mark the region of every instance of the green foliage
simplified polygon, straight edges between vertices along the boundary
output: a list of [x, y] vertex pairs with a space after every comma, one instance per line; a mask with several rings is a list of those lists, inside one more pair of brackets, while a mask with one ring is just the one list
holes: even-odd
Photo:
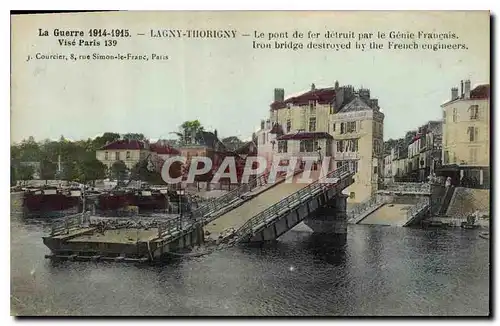
[[34, 167], [30, 165], [21, 165], [17, 167], [16, 171], [16, 175], [19, 180], [31, 180], [35, 171], [34, 172]]
[[107, 132], [100, 136], [96, 137], [92, 142], [92, 146], [94, 151], [102, 147], [108, 143], [121, 139], [121, 138], [120, 134], [116, 133]]
[[244, 145], [244, 141], [243, 143], [238, 137], [234, 136], [232, 136], [224, 138], [220, 141], [230, 150], [235, 150]]
[[120, 160], [121, 161], [115, 161], [111, 167], [111, 177], [119, 182], [125, 180], [127, 175], [128, 170], [124, 162]]
[[101, 162], [95, 158], [88, 158], [81, 162], [78, 166], [78, 175], [81, 182], [86, 183], [90, 181], [96, 181], [94, 180], [104, 179], [106, 176], [106, 166]]
[[17, 178], [15, 166], [11, 165], [10, 172], [10, 182], [11, 186], [15, 186], [17, 183]]
[[182, 143], [188, 144], [197, 142], [199, 137], [199, 133], [204, 130], [204, 128], [198, 120], [194, 120], [192, 121], [185, 121], [180, 127], [180, 131], [176, 133], [179, 137], [179, 141]]
[[[11, 181], [31, 179], [34, 173], [34, 169], [25, 167], [27, 166], [21, 162], [40, 162], [40, 177], [43, 179], [52, 179], [56, 178], [73, 181], [86, 182], [105, 178], [106, 171], [106, 167], [95, 158], [95, 151], [109, 142], [120, 139], [119, 133], [110, 133], [108, 132], [93, 139], [82, 140], [73, 142], [61, 136], [58, 141], [54, 141], [47, 139], [38, 143], [31, 137], [19, 143], [11, 146], [11, 172]], [[59, 159], [61, 163], [61, 173], [59, 174], [57, 170]]]
[[40, 163], [40, 178], [44, 180], [51, 180], [55, 179], [56, 174], [57, 170], [57, 164], [45, 158]]
[[[130, 180], [137, 180], [144, 181], [150, 184], [165, 184], [161, 176], [161, 172], [154, 169], [152, 170], [147, 166], [151, 163], [146, 159], [139, 162], [131, 169], [130, 174]], [[159, 163], [155, 163], [159, 166], [162, 165]]]
[[123, 139], [134, 140], [145, 140], [145, 136], [141, 133], [128, 133], [123, 136]]

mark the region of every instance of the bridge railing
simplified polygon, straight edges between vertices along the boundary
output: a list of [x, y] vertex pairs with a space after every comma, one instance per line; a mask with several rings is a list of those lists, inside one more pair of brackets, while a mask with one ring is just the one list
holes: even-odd
[[70, 229], [81, 227], [90, 217], [90, 212], [85, 212], [67, 216], [61, 221], [56, 222], [51, 224], [51, 236], [59, 234], [68, 234]]
[[[175, 233], [182, 234], [187, 233], [200, 224], [204, 225], [210, 222], [214, 219], [218, 217], [217, 215], [205, 216], [209, 213], [221, 209], [225, 206], [230, 203], [236, 198], [250, 191], [258, 186], [267, 184], [267, 180], [270, 172], [261, 175], [256, 178], [250, 179], [248, 183], [243, 185], [224, 195], [213, 200], [194, 211], [190, 216], [176, 217], [161, 223], [158, 226], [158, 238], [162, 238]], [[303, 171], [302, 170], [298, 169], [294, 171], [293, 176]], [[286, 176], [279, 178], [274, 182], [279, 182], [281, 178], [285, 180]]]
[[430, 193], [431, 189], [431, 185], [428, 183], [404, 183], [400, 182], [402, 183], [396, 183], [388, 184], [384, 190], [387, 191], [402, 192], [402, 193], [406, 192], [417, 193]]
[[[354, 173], [349, 168], [349, 164], [345, 164], [337, 169], [330, 172], [324, 176], [285, 198], [248, 220], [242, 227], [238, 229], [236, 233], [240, 239], [241, 239], [248, 235], [253, 233], [254, 226], [265, 224], [270, 217], [274, 218], [285, 210], [289, 210], [296, 206], [297, 204], [305, 201], [317, 194], [318, 190], [325, 191], [337, 184], [341, 177], [347, 173]], [[338, 178], [337, 182], [333, 183], [322, 182], [328, 178]]]
[[387, 202], [388, 200], [385, 198], [380, 196], [376, 196], [362, 202], [347, 212], [347, 215], [348, 219], [352, 219], [364, 213], [365, 213], [374, 207], [382, 204]]
[[[265, 173], [260, 175], [255, 178], [250, 178], [248, 182], [239, 186], [239, 187], [217, 198], [212, 199], [205, 203], [199, 208], [193, 211], [191, 217], [196, 220], [204, 219], [204, 223], [210, 223], [214, 219], [219, 217], [215, 215], [207, 217], [206, 216], [209, 212], [214, 212], [221, 209], [243, 195], [260, 186], [266, 185], [268, 183], [268, 179], [270, 172]], [[294, 175], [302, 171], [300, 170], [294, 171]], [[274, 182], [279, 182], [281, 178], [279, 178]]]
[[411, 219], [420, 212], [428, 207], [429, 207], [430, 203], [428, 199], [426, 198], [421, 200], [417, 203], [417, 204], [411, 207], [407, 210], [406, 217], [407, 221]]

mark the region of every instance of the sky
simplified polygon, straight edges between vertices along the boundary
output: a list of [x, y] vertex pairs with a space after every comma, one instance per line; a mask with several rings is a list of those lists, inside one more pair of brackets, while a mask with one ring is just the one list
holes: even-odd
[[[425, 123], [442, 117], [440, 105], [450, 99], [451, 87], [459, 87], [461, 80], [470, 79], [473, 86], [489, 82], [490, 46], [489, 12], [346, 12], [136, 12], [32, 15], [12, 17], [11, 80], [11, 143], [33, 136], [38, 140], [57, 139], [62, 135], [73, 140], [94, 137], [105, 132], [142, 133], [151, 139], [172, 138], [182, 122], [197, 119], [209, 130], [217, 129], [219, 137], [236, 136], [245, 139], [260, 125], [260, 120], [269, 117], [269, 106], [273, 99], [274, 88], [285, 88], [285, 96], [310, 89], [312, 82], [318, 87], [331, 87], [338, 80], [341, 85], [369, 88], [385, 114], [384, 139], [397, 138]], [[330, 31], [359, 33], [383, 31], [456, 33], [460, 38], [454, 42], [467, 44], [468, 50], [433, 51], [429, 50], [394, 50], [362, 51], [253, 49], [254, 32], [287, 32], [291, 35], [295, 30], [321, 32]], [[117, 47], [61, 47], [52, 32], [56, 29], [79, 29], [87, 32], [89, 28], [128, 28], [133, 36], [127, 39], [117, 39]], [[26, 60], [36, 54], [107, 54], [125, 53], [169, 55], [169, 61], [96, 61]], [[159, 29], [217, 29], [237, 30], [236, 39], [178, 39], [149, 37], [150, 31]], [[38, 29], [48, 29], [50, 37], [39, 37]], [[306, 44], [311, 40], [301, 39]]]

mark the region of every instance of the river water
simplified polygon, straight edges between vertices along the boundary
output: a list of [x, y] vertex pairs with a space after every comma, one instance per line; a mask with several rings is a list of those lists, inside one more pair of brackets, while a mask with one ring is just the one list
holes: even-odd
[[485, 316], [489, 314], [489, 241], [478, 237], [479, 230], [446, 229], [429, 230], [395, 227], [356, 225], [349, 225], [347, 242], [343, 245], [335, 244], [308, 232], [289, 231], [276, 243], [261, 248], [251, 247], [232, 248], [202, 257], [180, 260], [161, 266], [141, 266], [121, 263], [65, 262], [54, 263], [44, 258], [48, 251], [40, 238], [49, 229], [42, 224], [30, 224], [16, 217], [11, 217], [11, 309], [14, 315], [182, 315], [246, 315], [289, 316], [293, 315], [384, 316], [418, 316], [422, 315], [447, 316], [466, 315]]

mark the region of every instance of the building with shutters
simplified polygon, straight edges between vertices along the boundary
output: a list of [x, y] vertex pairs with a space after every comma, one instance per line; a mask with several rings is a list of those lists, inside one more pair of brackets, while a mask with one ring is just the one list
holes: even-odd
[[450, 176], [455, 184], [486, 188], [490, 188], [490, 84], [479, 85], [471, 89], [471, 84], [470, 80], [461, 81], [459, 94], [458, 87], [451, 88], [451, 99], [441, 106], [443, 113], [442, 166], [440, 170], [441, 175]]
[[283, 89], [274, 89], [274, 100], [271, 104], [269, 118], [261, 122], [261, 128], [256, 134], [258, 150], [258, 155], [269, 159], [278, 156], [282, 160], [289, 156], [301, 157], [305, 156], [318, 158], [331, 157], [330, 167], [334, 168], [346, 163], [351, 165], [356, 172], [355, 183], [344, 191], [349, 197], [348, 202], [360, 202], [367, 199], [378, 190], [383, 174], [383, 130], [384, 116], [378, 105], [378, 100], [370, 97], [370, 90], [362, 88], [356, 91], [352, 86], [340, 86], [336, 81], [334, 87], [317, 88], [312, 84], [310, 90], [286, 97]]

